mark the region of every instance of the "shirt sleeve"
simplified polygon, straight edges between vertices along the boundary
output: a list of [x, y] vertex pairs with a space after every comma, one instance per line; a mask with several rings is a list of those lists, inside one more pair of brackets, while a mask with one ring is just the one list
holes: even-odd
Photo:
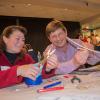
[[44, 79], [49, 78], [55, 75], [55, 69], [53, 69], [48, 72], [46, 72], [46, 67], [47, 63], [45, 63], [42, 70], [42, 78]]
[[87, 63], [91, 65], [95, 65], [96, 63], [100, 62], [100, 53], [94, 53], [92, 52], [88, 58], [87, 61]]
[[0, 71], [0, 88], [6, 87], [9, 86], [22, 82], [22, 78], [23, 79], [21, 76], [17, 76], [16, 74], [17, 68], [17, 66], [14, 66], [10, 68], [10, 69], [2, 71]]
[[2, 88], [14, 85], [22, 82], [23, 81], [23, 77], [21, 76], [17, 76], [17, 67], [21, 65], [28, 64], [30, 64], [35, 63], [33, 59], [28, 55], [25, 55], [25, 58], [21, 59], [23, 60], [18, 60], [16, 65], [12, 66], [13, 67], [9, 66], [8, 65], [9, 69], [5, 70], [1, 70], [0, 73], [0, 88]]
[[88, 48], [90, 49], [96, 51], [94, 52], [90, 51], [89, 54], [88, 58], [87, 59], [87, 63], [91, 65], [94, 65], [98, 63], [99, 61], [100, 63], [100, 52], [95, 50], [94, 50], [94, 46], [93, 45]]

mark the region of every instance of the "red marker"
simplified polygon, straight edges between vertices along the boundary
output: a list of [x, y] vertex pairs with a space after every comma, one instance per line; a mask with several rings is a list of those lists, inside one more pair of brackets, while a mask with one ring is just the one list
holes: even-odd
[[71, 78], [75, 76], [76, 75], [71, 75], [68, 74], [63, 76], [65, 78]]
[[62, 86], [60, 87], [56, 87], [44, 89], [40, 89], [36, 91], [40, 93], [41, 92], [45, 92], [52, 91], [61, 90], [65, 88]]

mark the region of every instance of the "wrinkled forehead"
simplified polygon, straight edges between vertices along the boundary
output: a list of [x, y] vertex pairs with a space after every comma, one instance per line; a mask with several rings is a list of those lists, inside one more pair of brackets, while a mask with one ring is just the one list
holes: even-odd
[[15, 30], [15, 32], [14, 30], [10, 36], [11, 36], [14, 37], [12, 36], [16, 37], [20, 37], [24, 38], [25, 37], [23, 32], [19, 31], [20, 30]]

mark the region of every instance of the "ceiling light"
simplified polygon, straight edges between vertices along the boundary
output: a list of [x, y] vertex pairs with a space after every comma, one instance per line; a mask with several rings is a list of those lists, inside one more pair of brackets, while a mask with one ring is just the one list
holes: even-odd
[[67, 11], [69, 9], [66, 8], [63, 10]]
[[28, 3], [30, 4], [27, 4], [27, 6], [31, 6], [33, 4]]
[[32, 5], [33, 4], [27, 3], [29, 4], [23, 4], [27, 7], [28, 7]]

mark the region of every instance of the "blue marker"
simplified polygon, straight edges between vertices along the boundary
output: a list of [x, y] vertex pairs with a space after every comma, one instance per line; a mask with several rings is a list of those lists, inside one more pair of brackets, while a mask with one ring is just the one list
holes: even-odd
[[61, 84], [61, 81], [59, 81], [54, 83], [44, 86], [43, 88], [45, 89], [50, 88], [59, 84]]

